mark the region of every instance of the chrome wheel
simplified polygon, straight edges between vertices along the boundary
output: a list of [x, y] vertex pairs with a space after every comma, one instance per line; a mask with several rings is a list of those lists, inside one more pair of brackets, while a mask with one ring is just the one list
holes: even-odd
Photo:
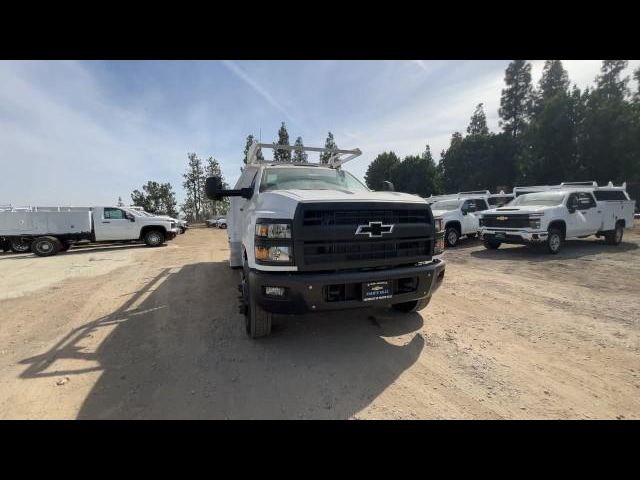
[[554, 251], [558, 251], [560, 247], [561, 243], [560, 236], [556, 234], [553, 234], [549, 239], [549, 245], [551, 250]]

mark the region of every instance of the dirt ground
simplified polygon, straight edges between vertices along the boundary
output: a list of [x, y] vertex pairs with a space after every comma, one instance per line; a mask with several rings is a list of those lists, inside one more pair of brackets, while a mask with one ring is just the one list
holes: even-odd
[[339, 419], [508, 418], [640, 418], [640, 227], [626, 231], [624, 243], [614, 248], [594, 239], [569, 241], [560, 255], [552, 256], [519, 245], [488, 252], [476, 240], [467, 240], [444, 254], [448, 265], [444, 283], [429, 306], [419, 314], [404, 315], [374, 309], [278, 318], [272, 336], [258, 341], [247, 339], [236, 305], [238, 272], [228, 268], [226, 231], [194, 228], [162, 248], [152, 249], [141, 246], [107, 246], [78, 248], [51, 258], [0, 253], [0, 418], [335, 418]]

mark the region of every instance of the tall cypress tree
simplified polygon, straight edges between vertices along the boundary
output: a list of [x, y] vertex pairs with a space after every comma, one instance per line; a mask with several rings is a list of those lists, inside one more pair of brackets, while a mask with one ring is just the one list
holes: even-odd
[[472, 135], [488, 135], [489, 131], [486, 120], [486, 115], [483, 109], [483, 103], [479, 103], [476, 107], [475, 111], [471, 118], [469, 126], [467, 128], [467, 134]]
[[[300, 163], [307, 162], [308, 156], [308, 155], [305, 151], [300, 149], [301, 150], [295, 150], [293, 156], [293, 162]], [[298, 136], [296, 140], [294, 147], [304, 147], [303, 140], [302, 142], [302, 137]]]
[[514, 60], [508, 66], [505, 73], [505, 78], [506, 88], [502, 90], [499, 114], [502, 119], [500, 125], [506, 133], [516, 137], [522, 133], [530, 116], [532, 106], [531, 65], [523, 60]]
[[[338, 148], [335, 142], [334, 137], [330, 130], [327, 137], [325, 141], [325, 148], [329, 149], [334, 150]], [[320, 155], [320, 164], [327, 164], [332, 155], [331, 152], [322, 152]]]
[[559, 93], [566, 93], [569, 88], [569, 80], [567, 71], [563, 67], [561, 60], [546, 60], [543, 69], [542, 75], [539, 84], [539, 94], [542, 100], [550, 98]]
[[[278, 140], [276, 143], [279, 145], [283, 145], [290, 146], [289, 139], [289, 135], [284, 122], [282, 122], [280, 128], [278, 132]], [[292, 155], [290, 150], [279, 150], [275, 149], [274, 152], [274, 160], [281, 162], [291, 162]]]
[[601, 69], [601, 73], [596, 79], [597, 89], [598, 95], [603, 97], [608, 100], [615, 100], [619, 101], [624, 99], [628, 93], [627, 85], [629, 80], [628, 76], [621, 77], [622, 71], [628, 66], [628, 61], [624, 60], [604, 60]]

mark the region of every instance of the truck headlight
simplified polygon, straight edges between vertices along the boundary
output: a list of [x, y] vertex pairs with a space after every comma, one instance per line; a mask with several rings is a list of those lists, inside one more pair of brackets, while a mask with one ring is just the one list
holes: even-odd
[[287, 223], [257, 223], [255, 226], [255, 236], [262, 238], [285, 239], [291, 239], [291, 224]]
[[436, 233], [439, 232], [441, 232], [443, 229], [443, 223], [442, 218], [435, 218], [434, 221], [434, 225]]
[[290, 246], [255, 246], [255, 256], [256, 260], [264, 262], [275, 262], [290, 263], [292, 259], [291, 254]]
[[532, 229], [540, 229], [540, 227], [541, 223], [540, 218], [530, 218], [529, 221], [529, 227]]

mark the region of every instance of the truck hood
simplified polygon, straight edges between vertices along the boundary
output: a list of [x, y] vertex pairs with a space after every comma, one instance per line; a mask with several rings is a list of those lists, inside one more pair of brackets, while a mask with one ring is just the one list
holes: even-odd
[[513, 206], [512, 207], [506, 206], [492, 209], [481, 212], [481, 213], [486, 214], [506, 214], [510, 213], [514, 214], [537, 213], [543, 213], [551, 209], [557, 208], [558, 207], [542, 206], [536, 206], [533, 205], [529, 206], [525, 206], [521, 207]]
[[422, 203], [427, 204], [426, 200], [416, 195], [398, 192], [374, 192], [370, 191], [364, 192], [351, 193], [333, 190], [301, 190], [294, 189], [290, 190], [279, 190], [264, 192], [270, 194], [284, 197], [299, 202], [314, 202], [318, 201], [325, 202], [370, 202], [374, 201], [383, 202], [408, 203]]

